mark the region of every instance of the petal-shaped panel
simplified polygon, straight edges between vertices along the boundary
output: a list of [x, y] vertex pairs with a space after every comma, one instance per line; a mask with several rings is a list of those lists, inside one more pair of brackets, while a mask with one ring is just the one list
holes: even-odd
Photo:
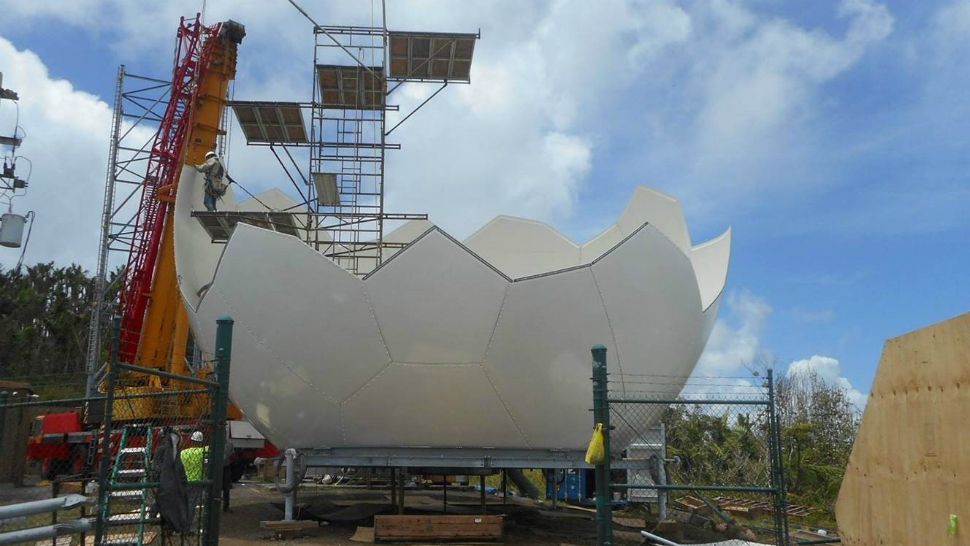
[[496, 321], [508, 280], [439, 230], [435, 229], [428, 232], [409, 247], [385, 263], [368, 278], [366, 284], [386, 344], [394, 361], [416, 363], [465, 363], [481, 361]]
[[393, 364], [343, 404], [341, 408], [347, 445], [357, 446], [522, 447], [524, 441], [503, 404], [492, 388], [480, 365], [437, 365]]
[[584, 265], [593, 262], [622, 241], [625, 236], [615, 224], [611, 226], [583, 245], [581, 249], [581, 260]]
[[731, 231], [729, 227], [723, 234], [697, 246], [691, 250], [690, 256], [698, 282], [698, 286], [701, 296], [702, 308], [706, 310], [720, 295], [726, 283], [731, 249]]
[[508, 216], [498, 216], [467, 239], [464, 244], [470, 249], [511, 278], [518, 278], [572, 267], [580, 264], [580, 249], [576, 244], [553, 228], [541, 222]]
[[[429, 220], [412, 220], [404, 223], [383, 237], [384, 243], [398, 243], [405, 244], [410, 243], [435, 226]], [[386, 261], [399, 252], [401, 248], [385, 248], [383, 258]]]
[[690, 251], [691, 243], [688, 230], [680, 203], [674, 198], [656, 190], [643, 186], [638, 186], [617, 222], [617, 226], [625, 237], [636, 231], [646, 221], [655, 227], [672, 241], [686, 254]]
[[265, 346], [273, 361], [282, 363], [295, 374], [325, 394], [331, 402], [338, 403], [359, 388], [388, 364], [390, 359], [362, 285], [359, 280], [294, 237], [240, 223], [236, 228], [221, 262], [214, 284], [232, 307], [232, 317], [244, 317], [256, 340]]
[[591, 346], [601, 343], [613, 350], [612, 335], [601, 298], [589, 267], [515, 282], [510, 287], [484, 365], [486, 373], [532, 447], [550, 448], [567, 446], [577, 448], [588, 442], [591, 398]]
[[[697, 284], [689, 258], [669, 239], [651, 224], [643, 226], [623, 243], [591, 266], [604, 301], [617, 346], [617, 357], [625, 373], [687, 376], [693, 368], [702, 348], [703, 319]], [[670, 394], [677, 395], [681, 386], [671, 385]]]
[[208, 293], [200, 306], [198, 317], [204, 335], [210, 332], [213, 338], [217, 318], [229, 312], [234, 318], [231, 371], [230, 376], [230, 397], [250, 422], [277, 446], [294, 447], [324, 447], [341, 442], [341, 436], [338, 406], [327, 401], [321, 394], [271, 355], [266, 345], [257, 341], [249, 317], [233, 309], [223, 294], [215, 289]]

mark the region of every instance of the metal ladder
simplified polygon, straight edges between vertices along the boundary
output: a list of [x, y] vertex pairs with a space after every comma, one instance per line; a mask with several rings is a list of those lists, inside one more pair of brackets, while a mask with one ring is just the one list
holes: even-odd
[[[143, 545], [145, 540], [145, 525], [150, 522], [148, 488], [146, 484], [151, 466], [153, 432], [150, 424], [130, 424], [123, 427], [108, 481], [108, 494], [106, 498], [106, 505], [102, 508], [104, 517], [109, 526], [126, 526], [137, 525], [137, 531], [131, 535], [127, 534], [108, 535], [103, 543], [115, 546]], [[134, 438], [144, 437], [143, 445], [132, 445]], [[129, 503], [117, 513], [113, 513], [116, 504]], [[131, 507], [130, 502], [136, 502], [138, 507]]]

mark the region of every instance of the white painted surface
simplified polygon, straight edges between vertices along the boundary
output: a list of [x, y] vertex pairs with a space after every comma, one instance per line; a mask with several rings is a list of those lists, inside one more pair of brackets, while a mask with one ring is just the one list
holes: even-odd
[[[607, 310], [617, 348], [614, 360], [618, 360], [625, 373], [656, 374], [668, 376], [687, 376], [693, 368], [706, 340], [701, 339], [703, 319], [696, 281], [690, 261], [674, 244], [652, 225], [646, 225], [591, 267]], [[671, 385], [671, 394], [679, 392], [681, 386]]]
[[481, 362], [499, 312], [507, 282], [502, 276], [441, 232], [435, 229], [416, 241], [410, 247], [387, 262], [367, 279], [366, 284], [383, 337], [394, 361], [426, 364], [445, 363], [470, 363]]
[[[389, 235], [406, 242], [425, 234], [362, 281], [292, 237], [240, 224], [223, 252], [188, 215], [202, 195], [180, 194], [176, 222], [176, 256], [183, 295], [190, 305], [190, 318], [203, 350], [210, 351], [217, 317], [228, 314], [236, 320], [230, 394], [256, 428], [280, 447], [395, 446], [578, 448], [586, 445], [590, 428], [590, 346], [604, 342], [612, 369], [630, 374], [661, 374], [685, 378], [694, 367], [715, 318], [729, 252], [730, 233], [691, 251], [678, 204], [660, 193], [638, 190], [621, 221], [581, 248], [544, 224], [514, 219], [493, 222], [470, 239], [470, 244], [500, 264], [486, 263], [428, 223], [411, 222]], [[196, 312], [195, 292], [212, 282]], [[683, 382], [674, 378], [665, 386], [674, 397]], [[564, 265], [585, 267], [551, 273]], [[511, 279], [533, 274], [542, 276], [515, 281]], [[704, 303], [713, 293], [715, 298], [705, 311]], [[198, 179], [190, 172], [188, 189]], [[618, 441], [630, 432], [619, 428]]]
[[[614, 224], [586, 243], [581, 248], [581, 262], [587, 264], [592, 262], [607, 252], [622, 241], [626, 237], [615, 224]], [[641, 224], [647, 220], [643, 219], [640, 223]]]
[[691, 243], [690, 238], [680, 203], [673, 197], [644, 186], [638, 186], [617, 222], [617, 226], [624, 236], [628, 236], [639, 228], [645, 222], [649, 222], [678, 246], [685, 254], [690, 251]]
[[485, 372], [524, 435], [529, 447], [579, 447], [589, 441], [591, 392], [590, 348], [597, 343], [605, 343], [612, 363], [615, 351], [605, 309], [589, 267], [548, 276], [511, 283], [484, 365]]
[[697, 278], [699, 290], [701, 296], [702, 308], [706, 310], [720, 295], [726, 283], [730, 258], [731, 240], [732, 233], [730, 228], [721, 235], [695, 247], [691, 251], [690, 256]]
[[343, 404], [341, 411], [345, 428], [346, 444], [354, 446], [444, 446], [457, 447], [504, 446], [521, 446], [523, 441], [497, 395], [488, 382], [479, 364], [459, 365], [437, 364], [431, 365], [393, 364]]
[[273, 365], [283, 366], [316, 390], [330, 402], [339, 403], [388, 365], [390, 360], [372, 310], [359, 280], [294, 237], [241, 224], [233, 235], [219, 269], [214, 285], [229, 304], [229, 315], [245, 320], [248, 334], [266, 349]]
[[580, 247], [550, 226], [541, 222], [508, 216], [498, 216], [465, 240], [464, 244], [474, 252], [513, 279], [555, 271], [580, 265]]

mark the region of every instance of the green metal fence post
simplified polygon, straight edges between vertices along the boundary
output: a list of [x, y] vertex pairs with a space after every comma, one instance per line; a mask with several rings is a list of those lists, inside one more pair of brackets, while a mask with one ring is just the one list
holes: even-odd
[[6, 418], [6, 406], [9, 394], [7, 391], [0, 391], [0, 453], [3, 453], [5, 446], [4, 438]]
[[102, 432], [100, 442], [101, 451], [98, 478], [98, 494], [97, 515], [95, 525], [95, 537], [94, 544], [102, 544], [105, 537], [106, 527], [109, 510], [108, 506], [109, 484], [108, 476], [111, 459], [111, 436], [113, 425], [113, 405], [119, 370], [118, 362], [120, 335], [120, 316], [113, 319], [111, 355], [102, 424]]
[[595, 465], [596, 504], [597, 544], [601, 546], [612, 546], [612, 509], [610, 481], [610, 413], [608, 397], [608, 378], [606, 356], [607, 349], [604, 345], [598, 344], [592, 347], [594, 426], [598, 423], [602, 423], [603, 429], [605, 454], [603, 463]]
[[221, 514], [224, 453], [226, 434], [226, 422], [231, 355], [232, 333], [234, 321], [228, 315], [217, 320], [216, 349], [216, 372], [218, 385], [215, 389], [212, 413], [212, 439], [209, 452], [209, 466], [210, 488], [207, 506], [205, 537], [204, 542], [208, 545], [218, 545]]
[[787, 510], [784, 462], [782, 457], [780, 425], [776, 410], [774, 385], [772, 369], [767, 369], [769, 416], [769, 454], [772, 465], [772, 486], [774, 490], [774, 497], [776, 540], [778, 544], [789, 544], [789, 537], [787, 521]]

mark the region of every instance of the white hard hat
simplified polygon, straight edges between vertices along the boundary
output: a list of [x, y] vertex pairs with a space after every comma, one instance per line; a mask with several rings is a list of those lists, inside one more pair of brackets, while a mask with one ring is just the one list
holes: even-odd
[[190, 439], [195, 442], [202, 442], [203, 440], [203, 435], [201, 431], [196, 431], [191, 434], [191, 435]]
[[217, 154], [213, 151], [208, 151], [205, 155], [205, 157], [206, 159], [217, 156], [215, 155]]

